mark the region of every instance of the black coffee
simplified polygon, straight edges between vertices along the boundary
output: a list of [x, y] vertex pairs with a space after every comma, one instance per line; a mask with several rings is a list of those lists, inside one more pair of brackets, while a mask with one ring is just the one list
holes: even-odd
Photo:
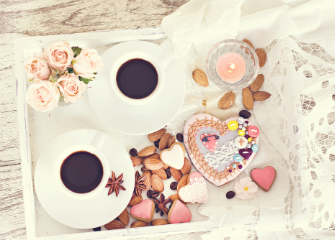
[[149, 62], [142, 59], [133, 59], [124, 63], [119, 69], [117, 73], [117, 77], [116, 78], [118, 87], [123, 94], [130, 98], [135, 99], [141, 99], [146, 97], [150, 95], [155, 89], [158, 83], [158, 75], [156, 70], [154, 66]]
[[91, 153], [83, 151], [80, 151], [70, 154], [64, 161], [61, 167], [61, 178], [64, 185], [70, 190], [76, 193], [87, 193], [95, 189], [100, 183], [102, 179], [103, 175], [103, 168], [101, 163], [98, 157]]

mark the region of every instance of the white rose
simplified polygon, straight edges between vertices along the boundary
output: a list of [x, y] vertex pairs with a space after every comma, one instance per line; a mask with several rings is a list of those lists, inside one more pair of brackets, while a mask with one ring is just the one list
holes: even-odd
[[74, 72], [81, 77], [90, 79], [94, 77], [94, 73], [95, 73], [104, 69], [103, 66], [103, 62], [97, 51], [94, 49], [83, 49], [80, 54], [76, 57], [73, 66]]
[[84, 82], [80, 81], [78, 76], [74, 74], [68, 74], [66, 75], [62, 75], [57, 81], [59, 84], [59, 88], [61, 92], [64, 96], [64, 101], [73, 103], [77, 101], [77, 100], [81, 98], [82, 94], [86, 89], [86, 85]]
[[56, 42], [51, 44], [46, 48], [44, 50], [44, 55], [47, 62], [50, 67], [56, 70], [61, 70], [59, 71], [63, 72], [70, 66], [72, 61], [74, 57], [74, 54], [72, 49], [67, 41], [59, 41], [61, 42]]
[[26, 100], [28, 104], [36, 110], [38, 111], [42, 111], [43, 112], [52, 110], [53, 108], [58, 106], [59, 99], [60, 97], [60, 93], [58, 88], [57, 85], [49, 81], [43, 81], [39, 80], [30, 86], [29, 87], [26, 94]]
[[48, 66], [46, 61], [43, 56], [43, 54], [41, 58], [41, 54], [37, 53], [35, 53], [33, 58], [31, 58], [25, 61], [24, 64], [24, 69], [26, 72], [29, 79], [33, 79], [48, 80], [50, 75], [50, 70]]

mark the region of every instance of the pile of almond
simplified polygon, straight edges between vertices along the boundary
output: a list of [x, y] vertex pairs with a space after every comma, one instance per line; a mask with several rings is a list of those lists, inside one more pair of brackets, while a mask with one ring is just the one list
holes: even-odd
[[[131, 160], [134, 167], [139, 166], [140, 164], [144, 165], [141, 167], [142, 175], [141, 177], [145, 176], [144, 181], [146, 187], [143, 191], [147, 191], [148, 198], [157, 198], [164, 190], [164, 185], [163, 181], [168, 179], [172, 176], [175, 180], [174, 185], [177, 184], [177, 188], [173, 189], [171, 183], [171, 190], [179, 190], [179, 189], [187, 184], [187, 177], [191, 170], [192, 166], [190, 161], [186, 158], [184, 160], [184, 164], [181, 170], [178, 170], [168, 166], [161, 161], [160, 155], [157, 150], [161, 151], [170, 147], [174, 143], [176, 142], [176, 136], [166, 132], [166, 129], [161, 129], [148, 135], [148, 139], [155, 145], [148, 146], [137, 152], [134, 148], [130, 150]], [[126, 228], [129, 222], [129, 213], [126, 208], [117, 218], [104, 226], [109, 230]], [[131, 228], [148, 226], [149, 225], [155, 226], [169, 224], [167, 219], [153, 219], [150, 223], [138, 220], [134, 221], [130, 226]], [[131, 207], [143, 201], [143, 197], [134, 194], [127, 207]], [[171, 202], [179, 198], [177, 193], [170, 196]], [[182, 135], [177, 134], [177, 139], [182, 142]]]

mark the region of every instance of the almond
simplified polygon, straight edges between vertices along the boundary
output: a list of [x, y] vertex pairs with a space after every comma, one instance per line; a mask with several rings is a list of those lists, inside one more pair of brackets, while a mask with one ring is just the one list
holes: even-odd
[[163, 150], [168, 147], [168, 141], [171, 136], [171, 134], [167, 133], [165, 133], [160, 140], [159, 145], [159, 150]]
[[204, 71], [200, 69], [197, 69], [193, 71], [192, 76], [195, 82], [201, 86], [208, 87], [209, 85], [208, 79]]
[[169, 149], [174, 142], [175, 144], [176, 138], [174, 135], [170, 137], [168, 141], [168, 147]]
[[152, 175], [150, 171], [146, 171], [141, 175], [144, 176], [145, 176], [144, 185], [145, 183], [146, 187], [144, 190], [145, 191], [149, 190], [151, 187], [151, 177]]
[[188, 178], [188, 174], [187, 174], [183, 176], [178, 183], [177, 187], [177, 191], [179, 191], [179, 189], [180, 189], [185, 186], [186, 186]]
[[154, 154], [150, 156], [155, 157], [159, 159], [160, 159], [160, 154], [156, 153], [154, 153]]
[[191, 170], [192, 166], [189, 160], [185, 157], [184, 160], [184, 164], [180, 171], [181, 171], [182, 174], [188, 174]]
[[147, 222], [136, 220], [138, 221], [134, 221], [131, 225], [130, 228], [135, 228], [148, 226], [149, 223]]
[[230, 108], [235, 101], [236, 97], [235, 93], [233, 92], [228, 92], [224, 94], [220, 100], [219, 99], [218, 106], [222, 109], [226, 109]]
[[134, 195], [131, 199], [128, 205], [130, 207], [131, 207], [139, 203], [143, 200], [142, 196]]
[[171, 167], [170, 170], [171, 173], [174, 179], [178, 182], [179, 182], [182, 177], [182, 175], [180, 171]]
[[164, 225], [169, 224], [167, 219], [155, 219], [151, 221], [151, 225], [153, 226]]
[[254, 81], [249, 87], [251, 91], [255, 92], [259, 91], [259, 90], [262, 86], [264, 82], [264, 76], [263, 74], [259, 74]]
[[149, 158], [145, 158], [143, 162], [145, 166], [148, 170], [156, 170], [160, 169], [164, 166], [163, 162], [159, 159], [155, 157], [147, 157]]
[[154, 142], [158, 140], [166, 133], [166, 129], [161, 129], [148, 135], [148, 137], [149, 141]]
[[156, 174], [158, 176], [163, 180], [167, 180], [167, 175], [164, 169], [162, 168], [157, 170], [152, 170], [152, 174]]
[[140, 157], [146, 157], [152, 155], [156, 152], [156, 147], [154, 146], [150, 146], [146, 147], [139, 152], [138, 155]]
[[125, 227], [125, 226], [121, 221], [114, 219], [116, 220], [114, 220], [110, 222], [105, 225], [106, 229], [110, 230], [119, 229], [124, 229]]
[[267, 99], [271, 96], [271, 94], [265, 91], [257, 91], [259, 92], [255, 92], [253, 95], [253, 99], [256, 101], [263, 101]]
[[134, 167], [142, 163], [142, 158], [135, 156], [136, 157], [131, 157], [131, 160], [133, 164], [133, 168]]
[[164, 164], [163, 169], [168, 169], [170, 166], [164, 163], [162, 164]]
[[242, 90], [242, 98], [243, 104], [246, 109], [251, 110], [253, 108], [253, 104], [254, 100], [253, 101], [253, 96], [250, 89], [247, 87]]
[[265, 51], [262, 49], [260, 48], [255, 51], [258, 57], [259, 61], [260, 68], [261, 66], [262, 68], [265, 64], [267, 60], [267, 55]]
[[154, 173], [151, 177], [151, 181], [152, 189], [159, 192], [163, 192], [164, 190], [164, 186], [163, 182], [161, 178], [155, 174]]
[[124, 210], [118, 217], [119, 221], [120, 221], [126, 226], [128, 225], [129, 221], [129, 214], [127, 210], [128, 209], [124, 209]]
[[246, 39], [241, 40], [246, 43], [251, 47], [254, 49], [254, 47], [252, 43], [247, 39]]
[[179, 199], [179, 198], [178, 194], [172, 194], [174, 195], [170, 195], [169, 197], [171, 200], [171, 202], [173, 202], [178, 199]]

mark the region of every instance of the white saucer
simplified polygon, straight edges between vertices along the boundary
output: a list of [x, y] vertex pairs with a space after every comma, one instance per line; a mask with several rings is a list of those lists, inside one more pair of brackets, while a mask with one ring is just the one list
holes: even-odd
[[115, 171], [116, 177], [122, 173], [124, 182], [122, 185], [126, 188], [126, 191], [120, 191], [119, 196], [116, 198], [114, 193], [108, 196], [108, 188], [104, 188], [92, 197], [87, 199], [76, 199], [65, 193], [61, 189], [57, 184], [54, 177], [55, 173], [54, 164], [60, 152], [64, 149], [72, 145], [85, 144], [90, 144], [97, 132], [96, 130], [80, 129], [65, 133], [53, 140], [44, 150], [38, 160], [35, 172], [34, 183], [37, 196], [41, 204], [50, 216], [63, 224], [74, 228], [87, 229], [102, 226], [116, 218], [127, 206], [131, 198], [133, 192], [135, 179], [134, 174], [134, 169], [131, 160], [126, 151], [118, 142], [108, 135], [103, 133], [105, 138], [100, 151], [105, 155], [109, 165], [110, 170]]
[[158, 96], [151, 102], [145, 105], [139, 106], [134, 106], [126, 104], [113, 93], [110, 80], [110, 72], [113, 62], [122, 55], [130, 51], [143, 51], [157, 57], [166, 52], [165, 49], [156, 44], [144, 41], [130, 41], [121, 43], [110, 48], [101, 55], [104, 65], [105, 70], [98, 73], [96, 79], [89, 83], [88, 93], [90, 102], [93, 109], [100, 119], [115, 130], [125, 134], [140, 135], [151, 133], [167, 125], [173, 119], [180, 109], [184, 100], [185, 85], [184, 80], [184, 75], [176, 61], [172, 60], [164, 70], [166, 75], [164, 85], [159, 96]]

